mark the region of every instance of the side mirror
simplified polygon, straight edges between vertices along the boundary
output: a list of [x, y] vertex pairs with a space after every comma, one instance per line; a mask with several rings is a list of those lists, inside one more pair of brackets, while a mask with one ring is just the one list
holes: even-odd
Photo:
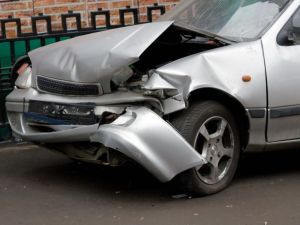
[[292, 29], [289, 35], [289, 41], [293, 42], [294, 45], [300, 45], [300, 14], [298, 13], [293, 17], [292, 22]]

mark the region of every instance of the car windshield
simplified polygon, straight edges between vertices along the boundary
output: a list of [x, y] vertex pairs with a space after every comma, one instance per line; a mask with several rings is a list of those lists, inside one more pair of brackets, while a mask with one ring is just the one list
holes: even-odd
[[164, 16], [163, 16], [161, 20], [174, 20], [176, 25], [194, 30], [209, 32], [228, 39], [236, 41], [243, 41], [255, 39], [268, 27], [284, 8], [289, 1], [290, 0], [183, 0], [180, 4]]

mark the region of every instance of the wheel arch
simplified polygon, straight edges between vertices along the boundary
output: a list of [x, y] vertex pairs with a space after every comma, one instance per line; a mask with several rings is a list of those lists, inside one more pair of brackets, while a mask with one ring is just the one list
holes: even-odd
[[238, 125], [241, 137], [241, 144], [242, 150], [245, 150], [248, 144], [249, 140], [249, 135], [250, 123], [249, 118], [245, 107], [240, 103], [241, 102], [231, 95], [221, 90], [214, 88], [200, 88], [202, 89], [198, 89], [191, 92], [188, 98], [188, 102], [189, 104], [193, 104], [193, 102], [208, 100], [212, 100], [218, 102], [226, 107], [233, 115], [236, 120], [237, 124]]

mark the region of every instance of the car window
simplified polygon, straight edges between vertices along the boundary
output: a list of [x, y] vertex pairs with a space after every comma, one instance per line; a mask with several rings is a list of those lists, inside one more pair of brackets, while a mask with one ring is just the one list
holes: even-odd
[[174, 20], [176, 25], [192, 29], [205, 31], [236, 41], [244, 41], [257, 39], [262, 32], [276, 19], [285, 8], [285, 7], [289, 2], [289, 0], [208, 0], [184, 0], [173, 10], [162, 17], [161, 20]]
[[277, 43], [282, 46], [290, 46], [295, 45], [294, 41], [292, 40], [293, 32], [293, 20], [296, 21], [300, 21], [300, 8], [298, 8], [291, 18], [289, 20], [285, 25], [278, 35], [277, 39]]

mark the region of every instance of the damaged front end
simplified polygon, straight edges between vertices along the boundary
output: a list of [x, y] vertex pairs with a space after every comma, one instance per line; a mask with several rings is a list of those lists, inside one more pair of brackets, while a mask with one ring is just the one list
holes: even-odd
[[100, 162], [111, 165], [120, 165], [129, 158], [144, 167], [162, 182], [170, 181], [176, 175], [191, 168], [205, 164], [205, 160], [170, 124], [167, 120], [168, 115], [177, 111], [187, 108], [187, 99], [191, 78], [185, 74], [171, 75], [166, 74], [162, 75], [156, 69], [175, 60], [197, 53], [219, 47], [226, 44], [203, 37], [190, 31], [174, 26], [172, 22], [161, 22], [157, 23], [146, 24], [97, 33], [50, 45], [33, 51], [29, 53], [32, 73], [25, 75], [21, 71], [14, 90], [7, 98], [6, 106], [10, 124], [15, 135], [25, 140], [39, 143], [64, 153], [72, 158], [87, 161]]
[[[112, 165], [118, 165], [128, 158], [138, 163], [144, 167], [162, 182], [170, 181], [177, 174], [195, 166], [204, 164], [205, 160], [183, 139], [173, 127], [154, 112], [147, 107], [143, 106], [103, 107], [95, 106], [89, 113], [85, 112], [84, 116], [77, 114], [79, 110], [75, 112], [66, 112], [68, 108], [77, 109], [86, 106], [80, 105], [55, 105], [59, 111], [49, 113], [48, 106], [53, 107], [53, 103], [49, 104], [44, 102], [42, 107], [43, 113], [41, 113], [41, 108], [33, 112], [30, 108], [37, 102], [29, 102], [28, 113], [21, 103], [12, 104], [8, 102], [7, 104], [9, 120], [15, 134], [26, 140], [47, 145], [51, 148], [67, 154], [69, 157], [85, 161], [101, 161], [104, 163]], [[90, 143], [80, 150], [77, 143]], [[91, 143], [100, 143], [92, 148], [88, 148]], [[91, 115], [98, 111], [103, 113], [98, 114]], [[77, 121], [73, 121], [73, 117], [77, 117]], [[122, 153], [122, 155], [118, 154], [115, 151]]]

